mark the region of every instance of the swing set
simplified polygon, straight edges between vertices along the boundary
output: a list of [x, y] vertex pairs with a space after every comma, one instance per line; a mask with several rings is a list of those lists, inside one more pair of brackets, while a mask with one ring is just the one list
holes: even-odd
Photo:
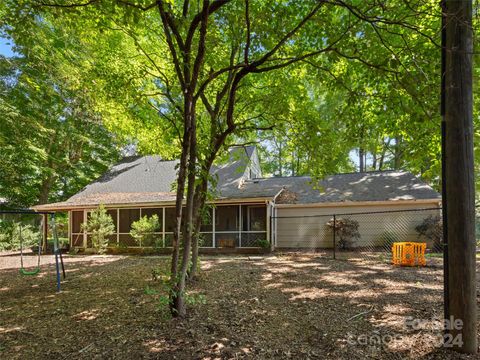
[[64, 280], [66, 275], [63, 260], [62, 253], [60, 249], [56, 224], [55, 219], [55, 213], [29, 210], [6, 210], [4, 211], [0, 210], [0, 215], [4, 214], [31, 215], [42, 215], [41, 227], [42, 229], [42, 236], [39, 237], [38, 248], [36, 256], [37, 258], [36, 266], [32, 269], [26, 269], [24, 258], [25, 255], [23, 230], [21, 220], [18, 224], [18, 233], [20, 244], [20, 266], [19, 273], [23, 276], [35, 276], [39, 274], [41, 269], [40, 265], [41, 261], [42, 249], [47, 247], [47, 229], [48, 219], [50, 216], [53, 242], [53, 252], [55, 256], [56, 272], [57, 292], [60, 292], [61, 288], [60, 266], [62, 271]]

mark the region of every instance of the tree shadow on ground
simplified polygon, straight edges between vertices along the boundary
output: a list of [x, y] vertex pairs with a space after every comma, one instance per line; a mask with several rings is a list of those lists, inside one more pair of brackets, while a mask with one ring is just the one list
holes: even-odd
[[[159, 306], [164, 291], [159, 281], [152, 278], [152, 268], [160, 268], [165, 273], [169, 266], [169, 257], [114, 256], [73, 258], [67, 267], [67, 277], [61, 293], [55, 293], [55, 264], [44, 265], [40, 277], [21, 278], [15, 269], [0, 270], [0, 358], [25, 359], [73, 358], [78, 359], [105, 358], [127, 359], [138, 358], [165, 359], [208, 359], [249, 358], [254, 359], [303, 358], [344, 358], [353, 359], [376, 358], [452, 358], [456, 356], [435, 350], [431, 336], [435, 331], [405, 328], [405, 316], [428, 320], [442, 312], [442, 270], [427, 268], [415, 269], [393, 268], [387, 265], [328, 260], [318, 255], [306, 254], [286, 255], [281, 256], [213, 257], [204, 258], [199, 279], [191, 287], [191, 292], [205, 294], [208, 303], [190, 306], [187, 319], [169, 320], [165, 306]], [[380, 344], [362, 344], [359, 336], [381, 336], [399, 334], [403, 338]], [[148, 286], [159, 294], [148, 295], [144, 289]]]

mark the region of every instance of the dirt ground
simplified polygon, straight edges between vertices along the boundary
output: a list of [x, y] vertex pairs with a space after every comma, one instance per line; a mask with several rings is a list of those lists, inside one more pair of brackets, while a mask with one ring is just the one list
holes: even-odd
[[[112, 256], [65, 256], [67, 277], [62, 283], [62, 293], [55, 293], [55, 269], [53, 256], [42, 256], [42, 272], [37, 276], [22, 276], [18, 274], [19, 259], [17, 254], [3, 253], [0, 257], [0, 359], [306, 359], [400, 359], [404, 358], [445, 359], [464, 359], [473, 358], [438, 349], [440, 330], [433, 319], [442, 317], [442, 267], [439, 259], [431, 259], [425, 268], [395, 268], [387, 264], [369, 263], [365, 260], [343, 261], [327, 259], [318, 254], [276, 254], [267, 256], [237, 257], [203, 257], [200, 279], [190, 286], [191, 293], [205, 295], [206, 302], [190, 306], [187, 319], [170, 319], [160, 301], [160, 294], [152, 294], [155, 290], [162, 291], [161, 281], [152, 278], [152, 269], [168, 269], [168, 257]], [[34, 264], [35, 259], [31, 256], [29, 264]]]

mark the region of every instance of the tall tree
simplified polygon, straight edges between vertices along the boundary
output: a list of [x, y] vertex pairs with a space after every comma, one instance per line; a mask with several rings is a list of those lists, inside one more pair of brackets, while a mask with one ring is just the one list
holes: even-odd
[[[301, 163], [315, 164], [315, 152], [322, 146], [323, 163], [335, 168], [335, 160], [349, 167], [347, 144], [352, 148], [358, 147], [360, 141], [352, 141], [359, 124], [366, 123], [367, 138], [388, 139], [409, 132], [410, 117], [391, 120], [370, 108], [380, 108], [396, 96], [387, 82], [381, 90], [374, 89], [375, 78], [372, 69], [378, 69], [400, 84], [404, 95], [393, 108], [399, 113], [406, 99], [418, 109], [417, 95], [425, 89], [418, 85], [422, 67], [417, 65], [416, 48], [410, 48], [410, 39], [431, 39], [432, 31], [421, 21], [434, 21], [430, 12], [435, 2], [413, 4], [408, 1], [379, 2], [307, 1], [294, 3], [273, 1], [257, 2], [220, 0], [195, 2], [187, 1], [129, 1], [122, 0], [77, 2], [63, 1], [9, 2], [14, 23], [17, 17], [52, 22], [59, 18], [91, 38], [87, 43], [116, 39], [107, 50], [97, 49], [101, 59], [93, 56], [84, 63], [99, 75], [89, 87], [101, 89], [99, 96], [107, 102], [111, 94], [126, 100], [125, 113], [133, 115], [119, 123], [121, 132], [126, 134], [130, 131], [150, 140], [158, 138], [159, 150], [168, 142], [181, 146], [181, 151], [171, 153], [180, 157], [177, 185], [176, 222], [172, 263], [172, 310], [175, 315], [184, 315], [185, 278], [193, 245], [194, 264], [196, 257], [196, 235], [200, 222], [199, 214], [206, 200], [211, 167], [223, 149], [234, 143], [249, 141], [258, 133], [271, 129], [277, 121], [268, 111], [272, 98], [257, 85], [272, 84], [280, 88], [290, 83], [273, 82], [269, 73], [290, 69], [292, 76], [310, 71], [316, 76], [302, 76], [310, 85], [301, 91], [303, 100], [287, 102], [296, 96], [295, 91], [275, 103], [288, 108], [296, 126], [280, 126], [294, 136], [307, 137], [299, 149], [291, 149], [291, 170], [302, 174]], [[324, 117], [320, 106], [310, 106], [319, 98], [325, 99], [324, 104], [340, 104], [338, 113], [333, 105]], [[319, 90], [333, 82], [339, 86], [327, 96], [319, 97], [315, 83], [320, 83]], [[338, 89], [342, 84], [347, 98], [356, 93], [355, 102], [343, 104], [335, 96], [343, 93]], [[337, 147], [339, 137], [334, 135], [339, 128], [341, 134], [349, 134]], [[377, 119], [382, 119], [385, 125], [368, 130]], [[374, 147], [370, 142], [361, 141], [367, 151]], [[364, 105], [361, 112], [351, 111], [359, 103]], [[416, 131], [424, 125], [419, 120], [412, 128]], [[180, 238], [183, 243], [183, 253], [180, 260]], [[340, 117], [350, 112], [349, 122]], [[17, 30], [26, 25], [17, 21]], [[404, 71], [414, 66], [415, 72]], [[134, 126], [139, 120], [144, 126]], [[335, 155], [328, 152], [329, 144]], [[116, 102], [115, 109], [123, 109]]]

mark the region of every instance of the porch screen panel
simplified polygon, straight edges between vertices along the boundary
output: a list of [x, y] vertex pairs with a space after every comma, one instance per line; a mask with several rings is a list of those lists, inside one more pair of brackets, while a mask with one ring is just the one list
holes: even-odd
[[239, 206], [218, 206], [216, 209], [216, 221], [215, 226], [216, 232], [227, 231], [239, 231]]
[[139, 220], [140, 216], [140, 210], [138, 209], [121, 209], [119, 210], [120, 214], [120, 227], [120, 233], [128, 234], [130, 232], [131, 228], [131, 224], [136, 221]]
[[[115, 234], [118, 231], [117, 226], [117, 210], [115, 209], [110, 209], [112, 210], [107, 210], [107, 214], [110, 215], [113, 221]], [[116, 239], [116, 234], [115, 237]]]
[[243, 231], [266, 231], [266, 206], [244, 206], [243, 223]]
[[267, 246], [266, 229], [267, 225], [266, 206], [257, 204], [258, 205], [250, 205], [242, 206], [242, 230], [240, 244], [241, 247], [262, 247]]
[[120, 234], [119, 237], [119, 245], [125, 247], [134, 247], [139, 246], [139, 245], [131, 235], [127, 234]]
[[160, 226], [159, 227], [156, 231], [157, 232], [161, 232], [162, 230], [163, 213], [163, 209], [161, 208], [142, 208], [142, 217], [146, 216], [150, 219], [153, 215], [157, 215]]
[[219, 233], [217, 232], [215, 236], [216, 242], [216, 247], [221, 248], [232, 248], [239, 247], [239, 234], [238, 232], [226, 233], [225, 232]]
[[202, 221], [201, 225], [200, 232], [212, 232], [213, 230], [213, 223], [212, 219], [213, 215], [213, 211], [212, 208], [208, 208], [205, 212], [202, 217]]
[[75, 234], [82, 233], [81, 225], [84, 221], [84, 212], [82, 211], [73, 211], [71, 212], [72, 220], [72, 230], [71, 232]]
[[165, 208], [165, 232], [173, 233], [175, 225], [175, 208]]
[[72, 234], [72, 246], [77, 247], [83, 247], [84, 235], [82, 234]]
[[213, 234], [211, 233], [200, 233], [199, 236], [199, 247], [212, 247], [213, 245]]

